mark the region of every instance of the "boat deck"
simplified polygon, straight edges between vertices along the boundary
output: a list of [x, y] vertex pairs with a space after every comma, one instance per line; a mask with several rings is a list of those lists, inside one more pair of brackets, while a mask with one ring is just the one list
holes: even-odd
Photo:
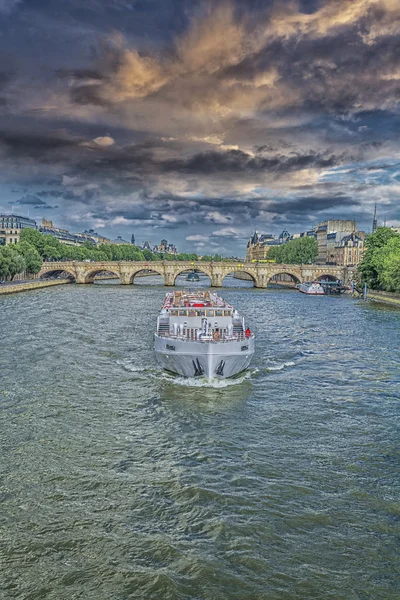
[[214, 294], [207, 291], [197, 291], [193, 292], [177, 291], [167, 293], [163, 306], [164, 309], [174, 308], [193, 307], [224, 308], [232, 310], [232, 306], [227, 303], [226, 301]]

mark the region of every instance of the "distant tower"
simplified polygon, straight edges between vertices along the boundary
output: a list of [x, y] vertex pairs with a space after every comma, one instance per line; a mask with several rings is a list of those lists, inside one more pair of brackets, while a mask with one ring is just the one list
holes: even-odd
[[372, 233], [374, 233], [376, 231], [377, 227], [376, 208], [376, 204], [375, 202], [374, 213], [372, 228]]
[[135, 245], [135, 238], [134, 234], [132, 234], [131, 239], [131, 244], [134, 245]]

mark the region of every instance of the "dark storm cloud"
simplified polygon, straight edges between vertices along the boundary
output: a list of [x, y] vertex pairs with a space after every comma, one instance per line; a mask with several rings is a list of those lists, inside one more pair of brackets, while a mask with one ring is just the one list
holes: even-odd
[[43, 134], [24, 131], [0, 131], [0, 145], [4, 146], [7, 152], [8, 156], [15, 157], [23, 156], [24, 157], [30, 157], [38, 162], [48, 159], [55, 151], [69, 148], [76, 147], [79, 142], [78, 141], [59, 136], [58, 134], [44, 133]]
[[127, 228], [137, 222], [139, 229], [163, 227], [184, 239], [188, 227], [191, 235], [215, 234], [233, 244], [234, 236], [254, 225], [285, 224], [296, 230], [309, 226], [309, 220], [331, 215], [367, 219], [375, 195], [383, 200], [390, 218], [400, 220], [395, 173], [398, 148], [400, 81], [398, 58], [400, 51], [400, 10], [395, 0], [305, 0], [293, 1], [140, 0], [36, 0], [32, 2], [0, 1], [0, 9], [8, 13], [0, 22], [0, 109], [3, 117], [0, 138], [0, 182], [25, 187], [38, 201], [19, 204], [51, 210], [53, 201], [60, 205], [62, 218], [94, 225]]
[[57, 206], [53, 206], [48, 204], [36, 195], [30, 194], [26, 194], [26, 195], [17, 200], [13, 201], [9, 203], [13, 206], [28, 207], [36, 209], [45, 210], [49, 210], [54, 209], [59, 207]]
[[302, 155], [298, 154], [287, 156], [281, 155], [267, 158], [263, 157], [254, 157], [239, 150], [231, 150], [226, 152], [213, 152], [211, 151], [195, 155], [186, 160], [176, 160], [166, 161], [162, 166], [163, 169], [191, 173], [201, 173], [205, 175], [221, 172], [246, 173], [252, 173], [264, 171], [277, 172], [285, 172], [308, 168], [328, 168], [344, 163], [344, 156], [331, 155], [326, 156], [313, 152]]
[[39, 198], [39, 197], [35, 195], [27, 194], [19, 199], [19, 200], [15, 201], [14, 204], [19, 205], [45, 205], [46, 203]]
[[102, 80], [103, 76], [100, 72], [90, 69], [61, 69], [56, 72], [57, 76], [62, 79], [64, 78], [80, 80], [88, 80], [86, 79], [95, 80]]
[[313, 213], [317, 213], [341, 207], [345, 209], [360, 204], [352, 197], [338, 194], [334, 196], [321, 197], [309, 196], [300, 196], [292, 200], [277, 202], [272, 202], [268, 207], [270, 212], [287, 215], [294, 216], [301, 218]]

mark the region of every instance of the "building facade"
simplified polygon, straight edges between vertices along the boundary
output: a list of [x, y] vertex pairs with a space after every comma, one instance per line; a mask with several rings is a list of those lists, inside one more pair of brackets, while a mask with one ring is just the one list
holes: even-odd
[[100, 244], [110, 244], [110, 239], [104, 236], [102, 236], [97, 233], [92, 229], [88, 230], [86, 230], [82, 233], [78, 233], [73, 235], [79, 236], [87, 241], [94, 241], [97, 245]]
[[157, 245], [153, 247], [153, 252], [157, 253], [166, 254], [173, 254], [173, 255], [177, 254], [177, 249], [174, 245], [170, 243], [165, 239], [163, 239], [157, 247]]
[[326, 264], [328, 262], [328, 256], [330, 252], [342, 238], [352, 233], [357, 231], [357, 226], [355, 221], [349, 220], [328, 220], [318, 224], [316, 231], [318, 246], [318, 255], [316, 261], [317, 264]]
[[353, 232], [350, 234], [346, 235], [336, 242], [333, 247], [328, 247], [328, 263], [347, 267], [357, 266], [361, 262], [364, 250], [364, 238], [365, 240], [364, 232]]
[[21, 230], [25, 228], [30, 228], [37, 229], [36, 221], [29, 218], [12, 214], [10, 215], [0, 214], [0, 245], [15, 244], [19, 242]]
[[279, 244], [279, 240], [277, 240], [275, 235], [269, 234], [259, 234], [256, 229], [254, 233], [251, 237], [248, 242], [246, 250], [246, 261], [249, 262], [257, 261], [261, 260], [265, 260], [269, 251], [271, 246]]
[[43, 217], [41, 226], [38, 228], [41, 233], [52, 236], [59, 240], [61, 244], [62, 243], [66, 245], [76, 246], [81, 245], [86, 242], [89, 242], [95, 245], [95, 241], [91, 239], [85, 237], [80, 234], [74, 234], [65, 229], [61, 228], [54, 227], [52, 220], [47, 220]]

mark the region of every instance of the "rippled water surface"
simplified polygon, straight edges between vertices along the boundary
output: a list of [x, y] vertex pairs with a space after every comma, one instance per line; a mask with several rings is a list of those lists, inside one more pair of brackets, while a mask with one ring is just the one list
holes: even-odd
[[0, 298], [0, 453], [1, 474], [0, 503], [0, 599], [103, 600], [151, 599], [170, 600], [309, 600], [398, 600], [400, 596], [399, 542], [400, 538], [399, 478], [400, 312], [356, 301], [349, 298], [308, 297], [289, 290], [244, 289], [247, 284], [232, 280], [222, 295], [246, 315], [257, 336], [257, 348], [251, 370], [235, 380], [212, 383], [178, 378], [160, 372], [153, 356], [152, 335], [165, 290], [147, 278], [136, 286], [101, 285], [57, 287]]

